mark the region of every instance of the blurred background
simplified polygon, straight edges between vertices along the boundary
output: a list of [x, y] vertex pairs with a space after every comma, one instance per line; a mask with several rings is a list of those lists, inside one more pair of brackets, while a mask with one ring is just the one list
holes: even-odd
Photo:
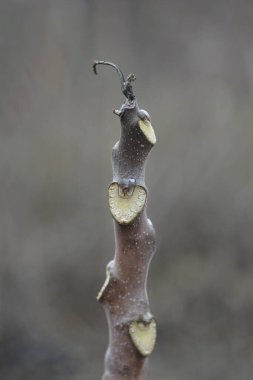
[[96, 301], [96, 296], [105, 278], [105, 266], [114, 254], [113, 223], [107, 206], [107, 187], [112, 179], [111, 150], [120, 135], [119, 119], [111, 113], [124, 102], [116, 72], [107, 67], [99, 67], [97, 78], [92, 71], [92, 60], [105, 59], [119, 64], [125, 74], [134, 72], [137, 78], [134, 87], [140, 107], [150, 112], [158, 140], [147, 161], [146, 180], [149, 191], [148, 213], [157, 231], [157, 253], [152, 263], [149, 278], [149, 293], [152, 311], [158, 322], [158, 338], [155, 350], [150, 359], [146, 379], [177, 380], [251, 380], [253, 371], [253, 144], [253, 3], [249, 0], [160, 0], [152, 1], [130, 0], [109, 1], [87, 0], [0, 0], [0, 204], [1, 244], [0, 269], [0, 380], [96, 380], [101, 378], [108, 337], [104, 311]]

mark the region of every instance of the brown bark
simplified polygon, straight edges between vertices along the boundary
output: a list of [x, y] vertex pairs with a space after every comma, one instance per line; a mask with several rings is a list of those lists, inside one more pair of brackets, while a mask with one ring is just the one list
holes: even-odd
[[102, 61], [93, 63], [95, 74], [97, 64], [105, 64], [113, 66], [119, 73], [123, 93], [127, 98], [119, 111], [113, 111], [120, 117], [121, 125], [121, 137], [114, 147], [112, 155], [113, 173], [113, 183], [109, 188], [109, 202], [111, 211], [114, 218], [115, 240], [115, 258], [107, 265], [107, 278], [98, 296], [98, 300], [103, 304], [106, 313], [109, 330], [109, 345], [105, 358], [105, 371], [102, 380], [142, 380], [144, 362], [153, 349], [156, 336], [156, 323], [150, 311], [146, 285], [149, 266], [155, 250], [155, 232], [151, 222], [147, 217], [146, 210], [146, 199], [147, 191], [145, 183], [145, 163], [147, 156], [155, 142], [155, 136], [150, 121], [150, 117], [146, 111], [140, 110], [133, 92], [131, 82], [135, 79], [131, 73], [126, 82], [123, 75], [116, 65]]

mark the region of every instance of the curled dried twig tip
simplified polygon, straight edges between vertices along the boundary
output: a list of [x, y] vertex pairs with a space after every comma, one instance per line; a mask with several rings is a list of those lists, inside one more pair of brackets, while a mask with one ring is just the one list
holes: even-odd
[[93, 70], [94, 74], [98, 75], [97, 74], [97, 68], [96, 67], [98, 63], [99, 62], [95, 60], [93, 63]]
[[131, 83], [135, 81], [136, 79], [135, 75], [133, 74], [129, 74], [127, 78], [127, 82], [125, 79], [123, 73], [119, 67], [115, 64], [111, 62], [100, 60], [95, 60], [93, 63], [93, 70], [96, 75], [97, 73], [97, 65], [105, 65], [113, 67], [117, 72], [118, 73], [121, 85], [121, 89], [126, 98], [131, 101], [135, 99], [133, 92]]

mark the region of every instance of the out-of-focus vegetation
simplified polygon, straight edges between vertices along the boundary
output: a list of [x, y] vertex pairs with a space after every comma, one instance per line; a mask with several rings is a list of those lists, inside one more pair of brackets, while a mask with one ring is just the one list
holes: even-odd
[[123, 102], [118, 79], [113, 70], [100, 68], [98, 77], [93, 76], [92, 59], [107, 59], [118, 63], [125, 73], [134, 72], [137, 77], [135, 89], [140, 105], [150, 112], [158, 141], [147, 164], [147, 184], [149, 188], [149, 213], [157, 231], [158, 251], [152, 264], [149, 280], [151, 308], [158, 321], [158, 339], [156, 349], [150, 360], [147, 379], [176, 380], [251, 380], [253, 371], [253, 233], [253, 124], [253, 2], [245, 0], [238, 1], [160, 0], [155, 1], [15, 0], [2, 0], [0, 4], [0, 176], [1, 180], [0, 333], [0, 380], [97, 380], [103, 372], [103, 358], [107, 343], [107, 328], [103, 310], [96, 302], [95, 297], [104, 280], [105, 264], [114, 256], [113, 227], [107, 204], [106, 190], [112, 175], [110, 161], [111, 149], [119, 136], [119, 120], [111, 113]]

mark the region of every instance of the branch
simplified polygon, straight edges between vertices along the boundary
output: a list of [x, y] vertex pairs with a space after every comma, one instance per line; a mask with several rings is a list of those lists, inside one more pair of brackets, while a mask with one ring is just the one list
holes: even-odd
[[132, 87], [131, 83], [135, 78], [132, 73], [125, 82], [123, 72], [115, 64], [104, 61], [95, 61], [93, 67], [95, 74], [97, 64], [108, 65], [114, 67], [119, 75], [123, 94], [126, 96], [126, 100], [119, 110], [113, 112], [120, 117], [121, 127], [121, 139], [114, 145], [112, 153], [113, 179], [108, 191], [110, 211], [114, 220], [115, 234], [115, 258], [107, 265], [105, 282], [97, 297], [98, 301], [103, 304], [107, 317], [109, 332], [109, 345], [105, 358], [105, 371], [102, 380], [142, 380], [144, 362], [154, 348], [156, 337], [156, 322], [150, 310], [146, 286], [149, 266], [155, 251], [155, 232], [151, 222], [147, 217], [146, 211], [147, 195], [147, 189], [145, 183], [145, 160], [156, 141], [155, 134], [151, 125], [149, 113], [139, 109]]

